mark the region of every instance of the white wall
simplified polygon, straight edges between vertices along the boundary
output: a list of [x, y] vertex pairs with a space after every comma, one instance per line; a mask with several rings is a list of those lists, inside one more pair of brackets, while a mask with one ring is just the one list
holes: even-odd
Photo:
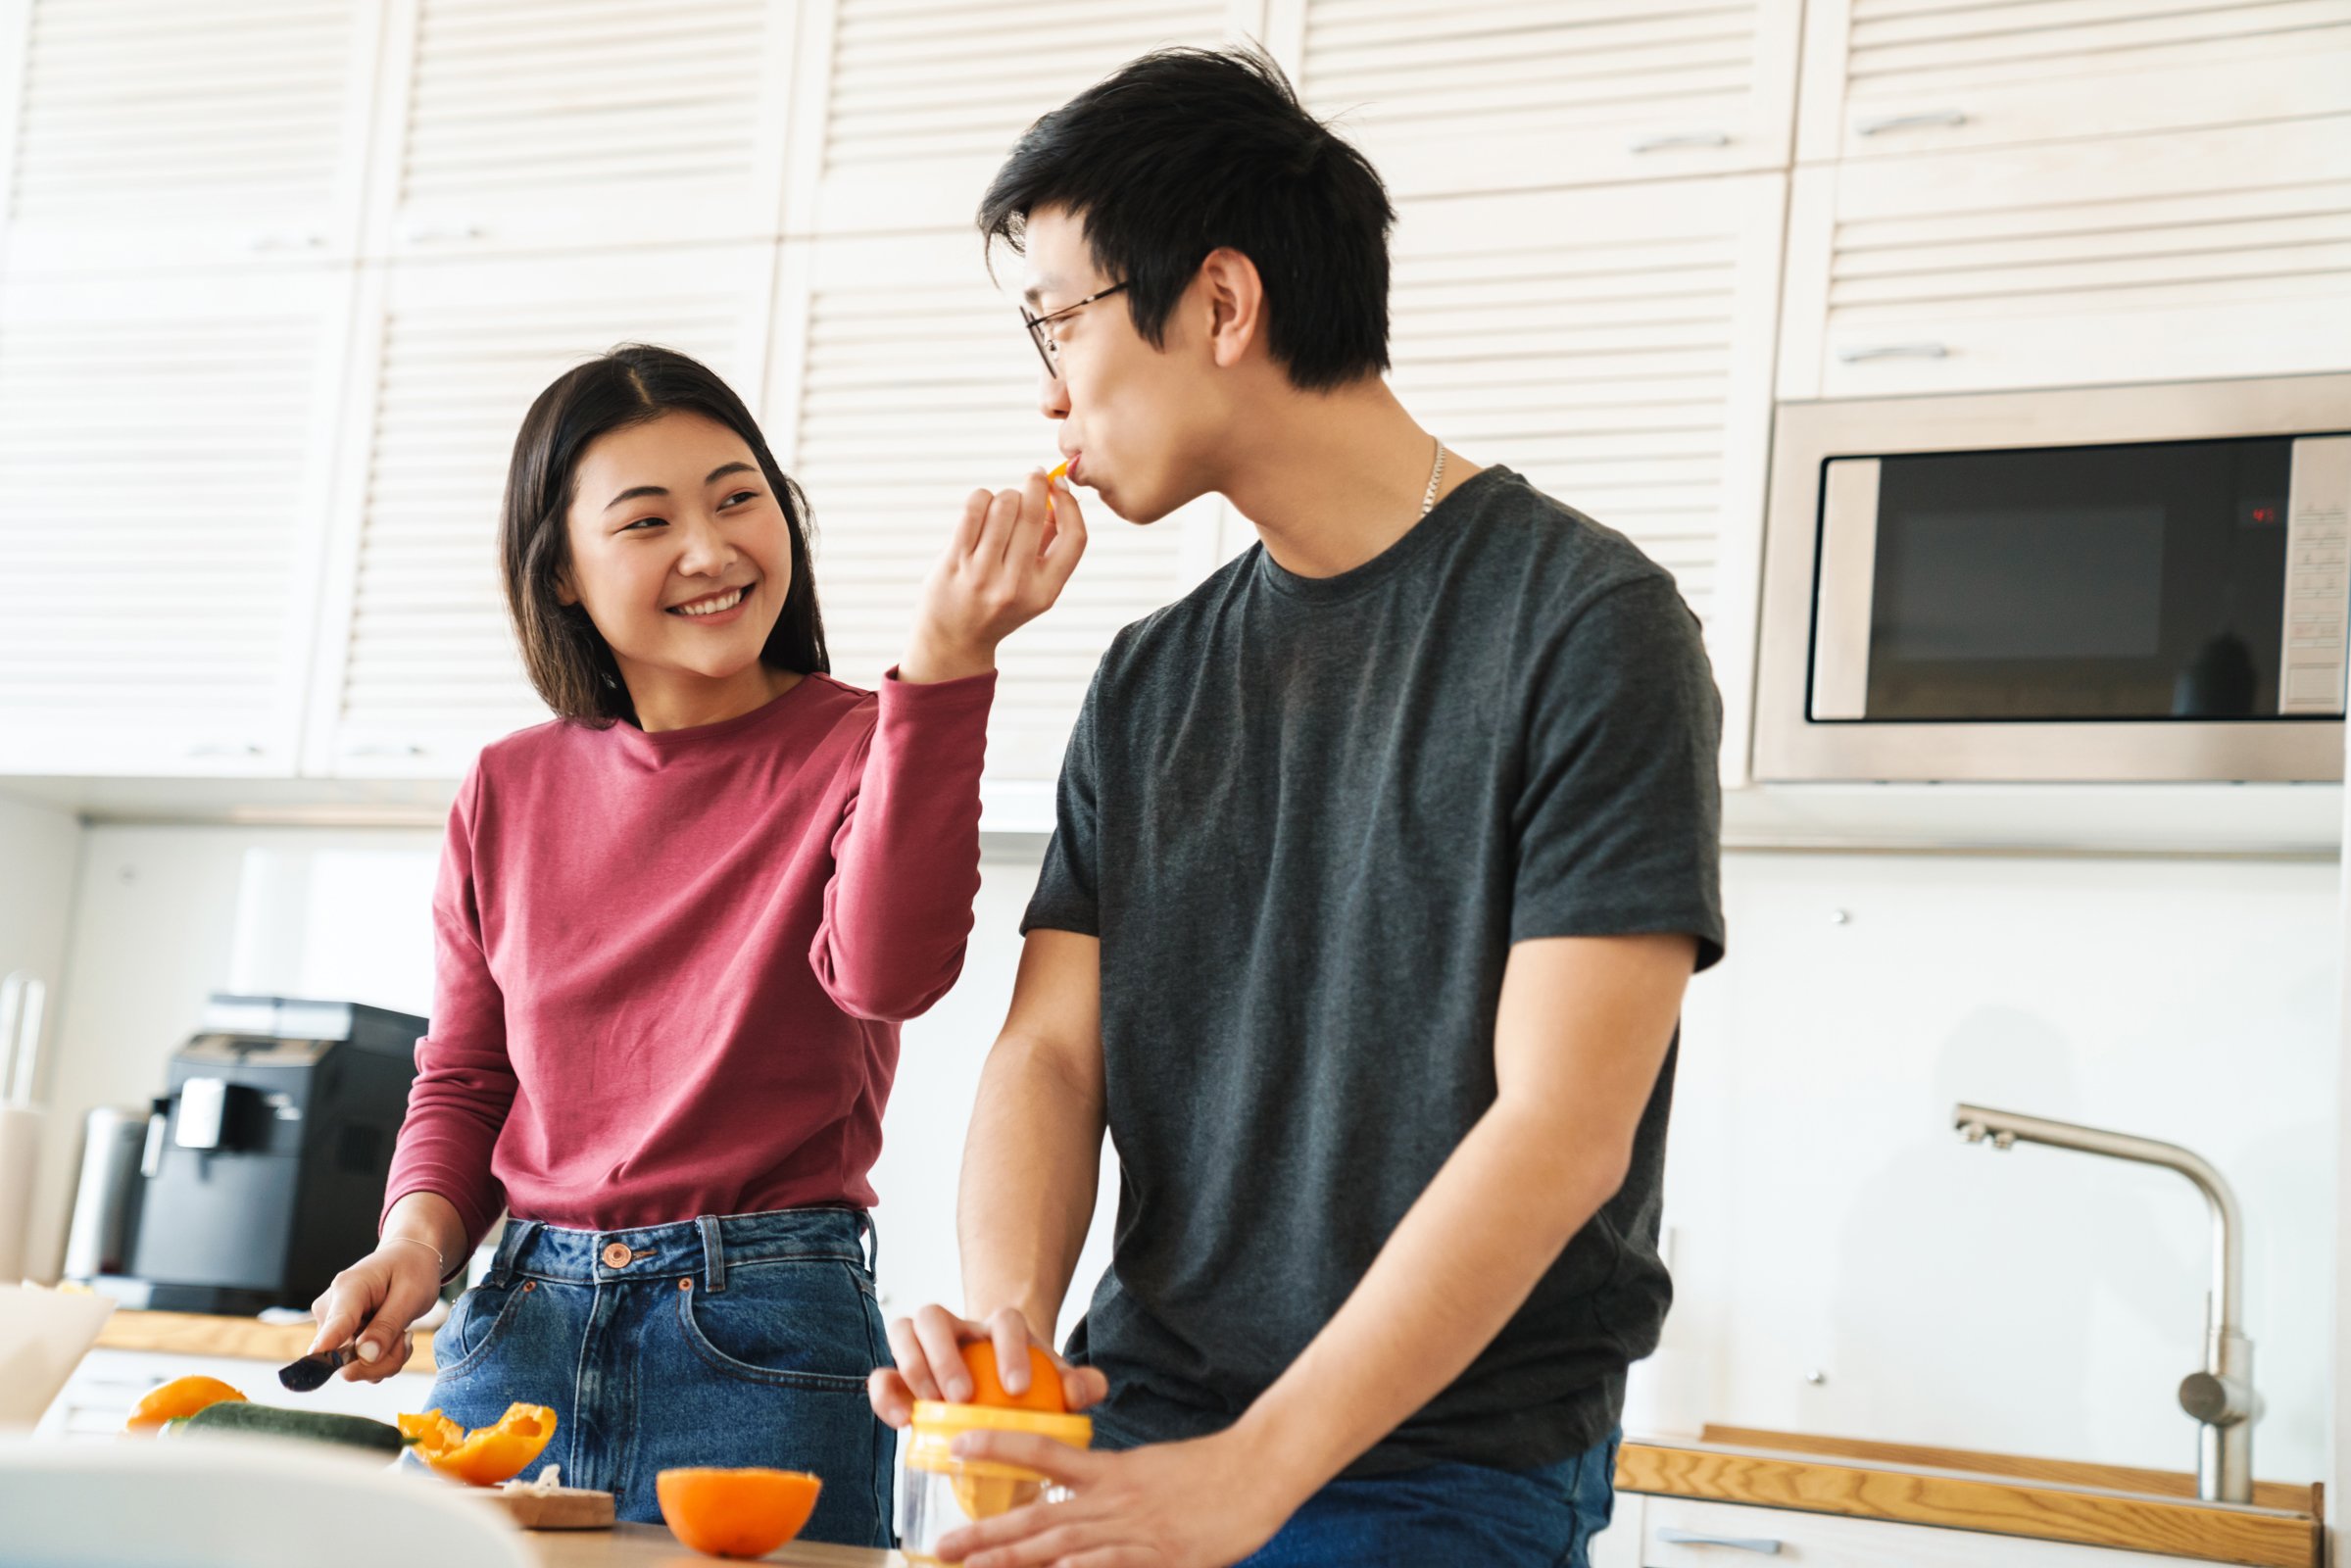
[[[58, 1038], [56, 1021], [82, 829], [75, 815], [0, 795], [0, 976], [25, 971], [37, 978], [45, 989], [45, 1012], [40, 1033], [47, 1042]], [[38, 1171], [41, 1152], [71, 1140], [54, 1116], [11, 1112], [0, 1130], [0, 1282], [13, 1284], [14, 1272], [37, 1259], [25, 1222], [31, 1199], [26, 1174]], [[31, 1088], [36, 1107], [46, 1098], [49, 1072], [38, 1073]], [[0, 1075], [14, 1070], [0, 1059]]]
[[1957, 1099], [2172, 1140], [2208, 1156], [2233, 1183], [2246, 1212], [2247, 1311], [2267, 1415], [2255, 1435], [2261, 1476], [2308, 1481], [2325, 1475], [2335, 1220], [2332, 1185], [2340, 917], [2332, 863], [1735, 853], [1726, 859], [1732, 958], [1692, 990], [1669, 1163], [1668, 1205], [1681, 1297], [1663, 1357], [1635, 1400], [1634, 1424], [1727, 1423], [2192, 1470], [2196, 1428], [2174, 1404], [2177, 1381], [2199, 1364], [2209, 1234], [2202, 1200], [2173, 1173], [2042, 1149], [1970, 1149], [1946, 1129]]
[[[81, 1118], [95, 1104], [141, 1105], [165, 1084], [168, 1056], [190, 1033], [207, 993], [223, 990], [345, 999], [428, 1014], [432, 998], [428, 905], [440, 836], [428, 831], [97, 825], [88, 831], [64, 1005], [53, 1027], [54, 1126], [70, 1130], [46, 1140], [28, 1252], [33, 1273], [52, 1279], [62, 1257]], [[930, 1299], [960, 1302], [952, 1210], [959, 1152], [982, 1058], [1007, 1004], [1018, 949], [1017, 918], [1035, 879], [1034, 858], [987, 862], [966, 976], [948, 1000], [905, 1031], [904, 1059], [876, 1182], [881, 1194], [882, 1288], [897, 1310]], [[1080, 1277], [1090, 1284], [1104, 1254], [1099, 1233]]]
[[82, 828], [75, 815], [0, 794], [0, 975], [23, 969], [43, 977], [54, 995], [62, 975]]
[[[2050, 1151], [1967, 1149], [1944, 1129], [1956, 1098], [2177, 1140], [2215, 1160], [2246, 1207], [2249, 1325], [2269, 1412], [2255, 1440], [2262, 1476], [2303, 1481], [2323, 1475], [2335, 1225], [2331, 1185], [2339, 922], [2334, 865], [2320, 862], [1735, 853], [1725, 860], [1733, 956], [1692, 989], [1669, 1160], [1668, 1204], [1680, 1297], [1663, 1357], [1640, 1373], [1629, 1420], [1637, 1430], [1720, 1422], [2190, 1469], [2194, 1432], [2171, 1392], [2197, 1356], [2206, 1262], [2203, 1205], [2180, 1177]], [[146, 1098], [209, 989], [282, 990], [427, 1010], [430, 956], [424, 911], [436, 848], [431, 832], [103, 826], [88, 829], [51, 1082], [60, 1113]], [[895, 1310], [960, 1298], [952, 1214], [962, 1138], [982, 1059], [1008, 1000], [1034, 855], [990, 855], [964, 979], [931, 1014], [909, 1026], [881, 1166], [882, 1283]], [[51, 1149], [36, 1259], [61, 1246], [71, 1152]], [[1110, 1173], [1071, 1302], [1080, 1306], [1104, 1259]]]

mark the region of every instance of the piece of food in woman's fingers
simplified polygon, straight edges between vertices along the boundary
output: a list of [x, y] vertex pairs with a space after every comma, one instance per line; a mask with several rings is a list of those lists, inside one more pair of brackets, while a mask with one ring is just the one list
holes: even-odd
[[1050, 519], [1054, 511], [1053, 490], [1066, 475], [1070, 466], [1070, 460], [1064, 459], [1047, 472], [1048, 496], [1048, 514]]

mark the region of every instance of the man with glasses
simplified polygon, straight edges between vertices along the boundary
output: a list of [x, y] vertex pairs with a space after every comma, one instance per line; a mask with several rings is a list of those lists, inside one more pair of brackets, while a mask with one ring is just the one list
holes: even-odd
[[966, 1151], [959, 1218], [967, 1316], [930, 1305], [890, 1328], [897, 1365], [872, 1377], [876, 1411], [904, 1426], [913, 1398], [970, 1398], [960, 1344], [992, 1337], [1008, 1390], [1025, 1388], [1028, 1343], [1055, 1323], [1091, 1216], [1105, 1127], [1122, 1174], [1113, 1257], [1060, 1364], [1065, 1398], [1095, 1415], [1097, 1452], [1001, 1433], [963, 1440], [974, 1455], [1034, 1467], [1073, 1494], [966, 1528], [944, 1548], [974, 1565], [1578, 1564], [1606, 1519], [1626, 1366], [1654, 1348], [1671, 1291], [1655, 1246], [1678, 1012], [1689, 976], [1721, 956], [1716, 760], [1721, 712], [1696, 625], [1669, 575], [1625, 539], [1500, 466], [1474, 466], [1418, 424], [1386, 385], [1389, 200], [1364, 159], [1303, 112], [1275, 67], [1249, 52], [1165, 51], [1133, 63], [1033, 126], [984, 198], [980, 227], [1023, 257], [1027, 320], [1072, 478], [1140, 526], [1214, 491], [1256, 526], [1260, 541], [1181, 601], [1122, 630], [1104, 655], [1071, 739], [1009, 1016], [986, 1065]]

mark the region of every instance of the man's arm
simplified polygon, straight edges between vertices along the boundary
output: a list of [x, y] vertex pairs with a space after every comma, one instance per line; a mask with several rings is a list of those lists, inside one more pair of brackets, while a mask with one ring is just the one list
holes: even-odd
[[[875, 1373], [870, 1389], [877, 1413], [895, 1427], [910, 1417], [910, 1398], [967, 1399], [972, 1393], [958, 1345], [983, 1334], [995, 1339], [1002, 1378], [1011, 1394], [1027, 1389], [1027, 1345], [1049, 1342], [1090, 1226], [1098, 1188], [1104, 1122], [1100, 996], [1100, 942], [1094, 937], [1039, 927], [1027, 936], [1006, 1019], [983, 1070], [966, 1144], [957, 1209], [967, 1319], [932, 1304], [889, 1326], [898, 1368]], [[1073, 1409], [1098, 1401], [1105, 1390], [1099, 1372], [1064, 1369], [1064, 1397]]]
[[1505, 969], [1494, 1030], [1497, 1097], [1405, 1215], [1342, 1309], [1242, 1419], [1235, 1436], [1288, 1467], [1292, 1489], [1307, 1495], [1449, 1385], [1504, 1327], [1573, 1238], [1624, 1184], [1636, 1132], [1672, 1040], [1697, 949], [1690, 936], [1550, 937], [1514, 946]]
[[1007, 1020], [988, 1059], [978, 1091], [961, 1172], [957, 1218], [967, 1310], [981, 1320], [1004, 1307], [1017, 1308], [1040, 1334], [1051, 1336], [1089, 1229], [1096, 1201], [1104, 1120], [1099, 939], [1040, 928], [1026, 938]]
[[[976, 1568], [1005, 1568], [1088, 1550], [1141, 1544], [1170, 1566], [1229, 1563], [1258, 1546], [1315, 1491], [1451, 1383], [1511, 1318], [1577, 1232], [1623, 1186], [1639, 1122], [1662, 1067], [1696, 956], [1695, 939], [1677, 935], [1538, 938], [1512, 948], [1497, 1006], [1494, 1048], [1498, 1096], [1410, 1208], [1344, 1306], [1232, 1429], [1207, 1439], [1122, 1453], [1080, 1454], [1005, 1434], [961, 1440], [957, 1450], [1036, 1466], [1077, 1491], [1071, 1502], [1011, 1512], [941, 1544]], [[1220, 1497], [1219, 1508], [1200, 1509], [1200, 1496]]]

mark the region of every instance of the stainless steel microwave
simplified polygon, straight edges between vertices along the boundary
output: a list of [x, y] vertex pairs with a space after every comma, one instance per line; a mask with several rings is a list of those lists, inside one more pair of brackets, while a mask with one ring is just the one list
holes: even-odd
[[2343, 778], [2347, 605], [2351, 607], [2351, 374], [1782, 405], [1776, 416], [1766, 528], [1752, 774], [1759, 781], [2329, 781]]

